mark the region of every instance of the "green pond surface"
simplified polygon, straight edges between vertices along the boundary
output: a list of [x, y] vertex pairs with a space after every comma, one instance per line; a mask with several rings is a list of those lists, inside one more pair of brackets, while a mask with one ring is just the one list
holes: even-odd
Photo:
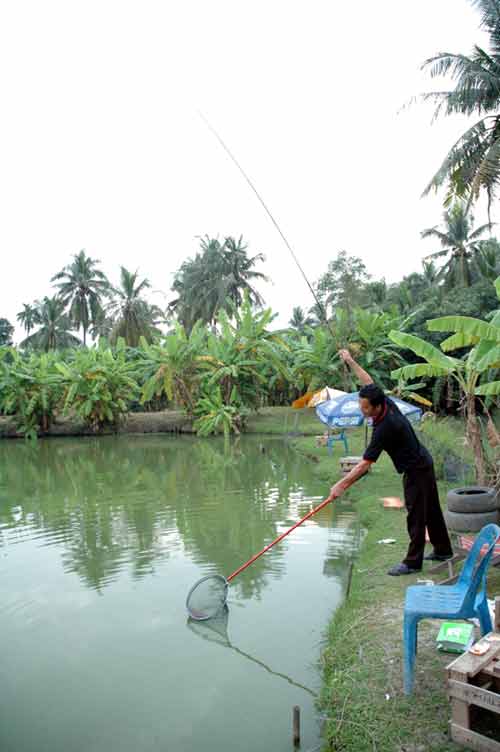
[[[302, 750], [320, 749], [321, 730], [314, 704], [321, 680], [318, 662], [327, 621], [344, 597], [351, 560], [359, 538], [355, 514], [347, 504], [329, 505], [235, 578], [229, 588], [227, 611], [211, 622], [188, 622], [184, 601], [191, 586], [205, 574], [218, 573], [226, 576], [318, 504], [329, 490], [313, 476], [313, 467], [281, 439], [245, 437], [226, 446], [223, 440], [160, 435], [42, 440], [36, 443], [4, 440], [0, 445], [0, 630], [2, 647], [0, 665], [0, 751], [10, 752], [274, 752], [292, 749], [292, 706], [301, 706]], [[338, 454], [332, 457], [332, 481], [338, 473]]]

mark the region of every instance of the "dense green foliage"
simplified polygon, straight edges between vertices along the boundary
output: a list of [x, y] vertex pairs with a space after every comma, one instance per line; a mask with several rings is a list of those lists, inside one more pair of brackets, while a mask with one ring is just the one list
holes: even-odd
[[[130, 347], [120, 338], [114, 347], [102, 340], [100, 346], [43, 352], [2, 348], [0, 364], [0, 412], [15, 417], [20, 430], [30, 436], [47, 430], [53, 420], [63, 414], [81, 418], [96, 431], [118, 425], [120, 418], [139, 401], [144, 405], [181, 409], [194, 418], [200, 433], [240, 431], [248, 411], [267, 405], [288, 403], [305, 391], [329, 384], [340, 385], [346, 375], [337, 353], [338, 344], [329, 328], [317, 327], [301, 335], [293, 331], [277, 332], [270, 329], [274, 316], [270, 309], [255, 311], [247, 293], [241, 307], [231, 318], [222, 310], [217, 333], [199, 321], [188, 333], [179, 322], [166, 336], [156, 336], [152, 343], [141, 337], [139, 347]], [[391, 386], [390, 371], [403, 360], [387, 336], [391, 328], [404, 329], [402, 317], [354, 309], [350, 318], [355, 324], [357, 342], [351, 340], [361, 363], [372, 371], [382, 383]], [[345, 317], [340, 312], [335, 323], [341, 336], [347, 337]]]

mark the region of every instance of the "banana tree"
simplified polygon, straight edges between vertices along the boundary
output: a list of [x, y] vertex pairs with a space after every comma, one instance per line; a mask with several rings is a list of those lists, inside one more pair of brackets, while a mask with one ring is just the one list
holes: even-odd
[[429, 409], [433, 408], [433, 403], [428, 399], [417, 393], [419, 391], [428, 387], [425, 381], [421, 382], [408, 384], [402, 377], [398, 382], [396, 386], [387, 393], [405, 400], [411, 400]]
[[[392, 341], [404, 348], [411, 350], [417, 355], [424, 358], [425, 362], [406, 366], [391, 372], [394, 379], [408, 379], [426, 377], [447, 377], [456, 381], [463, 396], [467, 435], [475, 457], [476, 475], [479, 484], [485, 484], [488, 476], [487, 457], [476, 407], [476, 400], [481, 397], [497, 397], [500, 393], [500, 380], [491, 381], [491, 376], [495, 369], [500, 368], [500, 311], [496, 311], [490, 322], [470, 317], [460, 316], [447, 316], [427, 321], [428, 331], [454, 332], [440, 344], [441, 350], [415, 336], [391, 330], [389, 335]], [[448, 351], [469, 348], [465, 356], [458, 358], [445, 355]], [[500, 300], [500, 276], [495, 283], [497, 294]]]
[[344, 387], [341, 368], [338, 364], [337, 354], [338, 346], [330, 331], [322, 327], [316, 327], [313, 332], [313, 336], [309, 338], [305, 336], [301, 337], [299, 343], [295, 346], [293, 368], [294, 379], [300, 388], [313, 392], [317, 389], [326, 385]]
[[196, 419], [194, 425], [199, 436], [208, 436], [214, 433], [223, 433], [226, 440], [232, 432], [239, 434], [244, 418], [249, 411], [241, 404], [234, 386], [229, 399], [224, 397], [220, 386], [217, 386], [208, 393], [203, 393], [197, 403], [195, 410]]
[[130, 405], [138, 396], [139, 387], [135, 379], [135, 363], [127, 360], [125, 341], [119, 338], [116, 348], [112, 349], [103, 344], [94, 349], [76, 350], [72, 361], [56, 363], [56, 368], [61, 376], [64, 389], [63, 402], [65, 415], [73, 411], [98, 433], [105, 425], [117, 427], [120, 420], [128, 412]]
[[234, 312], [234, 324], [229, 320], [229, 316], [222, 310], [219, 315], [220, 334], [208, 334], [206, 355], [199, 360], [203, 373], [202, 381], [204, 389], [209, 393], [218, 384], [226, 404], [237, 401], [242, 405], [249, 408], [256, 408], [267, 398], [269, 391], [280, 377], [289, 380], [293, 379], [284, 356], [286, 345], [279, 335], [268, 330], [269, 325], [275, 316], [270, 309], [253, 312], [249, 298], [246, 294], [241, 310]]
[[173, 405], [184, 409], [192, 416], [199, 393], [200, 369], [200, 358], [206, 349], [206, 332], [204, 326], [198, 321], [188, 334], [182, 325], [176, 324], [174, 331], [158, 343], [150, 344], [142, 337], [140, 341], [141, 348], [140, 353], [142, 361], [139, 367], [143, 383], [141, 403], [149, 402], [155, 397], [159, 398], [165, 395]]
[[397, 349], [387, 339], [387, 333], [395, 328], [402, 332], [406, 329], [409, 319], [392, 312], [377, 313], [356, 308], [355, 313], [353, 330], [349, 333], [348, 348], [363, 368], [368, 371], [375, 381], [383, 383], [387, 380], [391, 369], [397, 365], [401, 365], [404, 361]]
[[17, 425], [17, 430], [27, 438], [36, 438], [39, 432], [46, 433], [54, 419], [61, 396], [62, 391], [61, 378], [57, 372], [56, 353], [32, 353], [28, 358], [14, 349], [6, 349], [1, 350], [0, 365], [0, 414], [14, 415]]

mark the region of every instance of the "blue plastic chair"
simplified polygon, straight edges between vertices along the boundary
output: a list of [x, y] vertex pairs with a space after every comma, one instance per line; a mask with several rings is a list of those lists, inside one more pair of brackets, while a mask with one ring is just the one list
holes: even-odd
[[332, 454], [333, 448], [333, 442], [338, 441], [343, 441], [346, 454], [349, 454], [349, 450], [347, 440], [347, 438], [345, 434], [345, 430], [343, 430], [338, 433], [329, 435], [327, 441], [327, 446], [330, 454]]
[[[488, 524], [480, 531], [465, 561], [457, 582], [452, 585], [416, 585], [408, 587], [406, 593], [403, 630], [404, 652], [404, 694], [411, 694], [414, 680], [414, 667], [417, 650], [417, 634], [418, 622], [424, 618], [447, 619], [464, 619], [478, 618], [483, 635], [493, 630], [486, 596], [486, 575], [495, 544], [500, 536], [500, 527], [494, 524]], [[487, 549], [481, 559], [481, 550], [487, 545]]]

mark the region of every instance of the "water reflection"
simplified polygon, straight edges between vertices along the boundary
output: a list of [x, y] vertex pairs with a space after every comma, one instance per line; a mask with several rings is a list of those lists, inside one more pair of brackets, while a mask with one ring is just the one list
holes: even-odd
[[0, 442], [0, 572], [4, 601], [0, 611], [2, 635], [9, 648], [2, 659], [3, 691], [0, 707], [0, 750], [67, 752], [77, 746], [97, 752], [155, 752], [159, 749], [216, 752], [237, 749], [287, 751], [290, 745], [290, 708], [299, 703], [303, 711], [303, 742], [307, 750], [320, 742], [312, 692], [318, 685], [318, 648], [331, 613], [342, 600], [356, 534], [356, 521], [342, 502], [325, 508], [238, 576], [230, 588], [231, 629], [224, 623], [186, 628], [184, 605], [189, 588], [204, 574], [229, 574], [320, 502], [325, 491], [312, 466], [278, 440], [245, 437], [225, 451], [223, 441], [151, 436], [49, 440], [33, 446], [22, 442]]
[[271, 669], [267, 664], [253, 656], [241, 650], [230, 642], [228, 634], [228, 626], [229, 610], [226, 604], [216, 617], [210, 619], [205, 621], [198, 621], [188, 618], [186, 625], [194, 634], [203, 639], [230, 649], [262, 668], [267, 672], [276, 677], [283, 679], [290, 684], [305, 691], [314, 697], [317, 697], [317, 693], [283, 673]]
[[[64, 570], [76, 573], [88, 587], [100, 590], [115, 579], [126, 565], [136, 579], [154, 572], [160, 561], [182, 555], [194, 562], [205, 572], [231, 572], [318, 503], [319, 498], [304, 499], [303, 486], [312, 482], [312, 469], [280, 441], [266, 441], [266, 452], [261, 453], [261, 441], [246, 437], [228, 446], [221, 441], [200, 441], [195, 438], [149, 437], [114, 437], [41, 441], [34, 445], [20, 442], [3, 442], [0, 454], [0, 546], [6, 556], [10, 546], [31, 539], [37, 539], [41, 545], [60, 544]], [[269, 577], [283, 575], [283, 547], [277, 546], [254, 564], [238, 585], [241, 597], [246, 598], [259, 594]], [[313, 524], [331, 524], [331, 509]]]
[[322, 572], [325, 576], [340, 579], [345, 593], [349, 581], [352, 561], [360, 546], [360, 538], [361, 532], [358, 517], [352, 509], [339, 504], [335, 511], [334, 525], [329, 528], [328, 545]]

